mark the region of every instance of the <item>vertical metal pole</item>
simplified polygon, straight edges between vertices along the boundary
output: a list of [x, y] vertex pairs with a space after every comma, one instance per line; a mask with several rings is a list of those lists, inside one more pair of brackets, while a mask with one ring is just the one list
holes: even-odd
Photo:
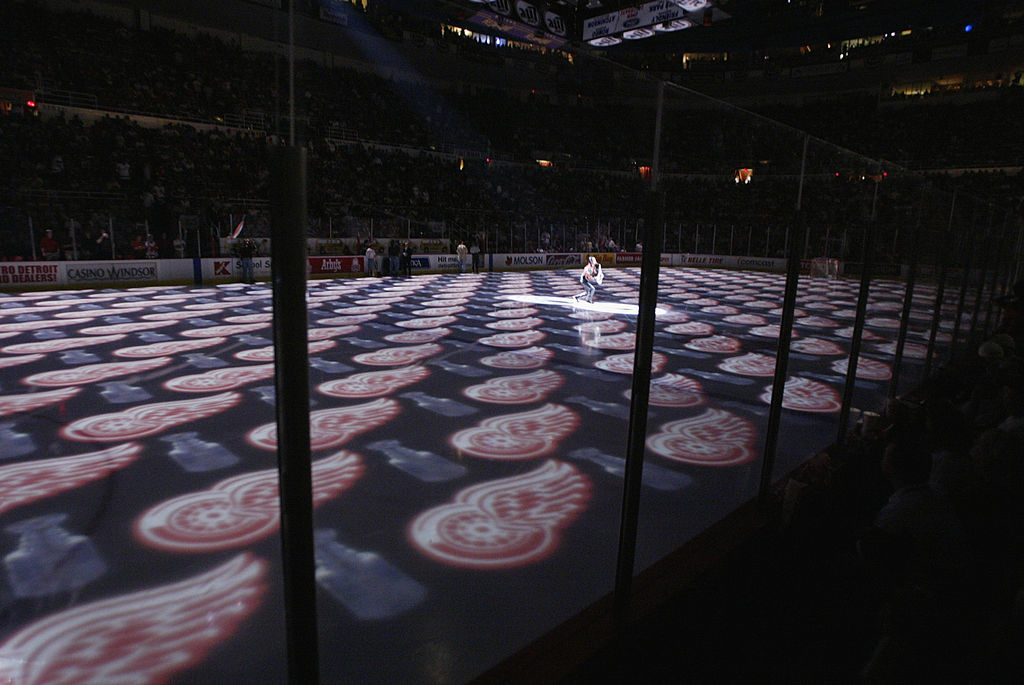
[[717, 254], [716, 248], [717, 236], [717, 222], [713, 227], [712, 235], [712, 239], [711, 254]]
[[72, 242], [72, 256], [74, 260], [78, 260], [78, 255], [77, 238], [75, 228], [75, 221], [73, 217], [70, 220], [70, 231]]
[[729, 255], [734, 255], [734, 245], [735, 229], [735, 225], [731, 223], [730, 227], [729, 250]]
[[306, 254], [306, 150], [290, 146], [271, 148], [272, 273], [273, 281], [275, 372], [280, 507], [286, 636], [289, 682], [302, 685], [319, 683], [319, 674], [312, 494], [311, 455], [309, 425], [309, 377], [306, 294], [307, 259]]
[[34, 236], [34, 228], [32, 216], [28, 216], [28, 225], [30, 237], [30, 242], [32, 253], [32, 261], [38, 261], [36, 242]]
[[110, 240], [111, 252], [111, 259], [114, 260], [116, 259], [115, 237], [113, 225], [112, 216], [108, 214], [108, 231]]
[[[1011, 253], [1009, 249], [1009, 235], [1007, 229], [1011, 212], [1007, 211], [1004, 219], [1000, 242], [999, 257], [996, 268], [997, 272], [988, 301], [984, 330], [987, 338], [998, 326], [998, 318], [993, 316], [994, 298], [999, 295], [1005, 295], [1012, 283], [1009, 278], [1012, 267], [1011, 263], [1015, 253]], [[993, 317], [996, 321], [992, 321]]]
[[989, 218], [985, 236], [985, 244], [983, 248], [978, 285], [971, 318], [970, 329], [967, 337], [971, 347], [977, 339], [978, 332], [977, 327], [980, 311], [984, 302], [985, 288], [988, 278], [992, 253], [992, 208], [990, 204]]
[[871, 272], [873, 265], [872, 249], [875, 225], [875, 213], [879, 182], [875, 181], [870, 219], [865, 226], [860, 287], [845, 383], [836, 442], [840, 446], [844, 444], [848, 429], [849, 418], [856, 382], [856, 374], [869, 294]]
[[699, 249], [700, 225], [698, 222], [695, 229], [694, 248], [694, 254], [699, 254], [700, 250]]
[[616, 627], [622, 630], [627, 624], [634, 566], [647, 421], [659, 272], [661, 236], [664, 230], [664, 195], [658, 190], [660, 145], [664, 94], [664, 82], [659, 80], [649, 203], [650, 217], [645, 223], [644, 249], [642, 254], [637, 329], [635, 344], [627, 446], [623, 491], [623, 501], [613, 603], [613, 619]]
[[[767, 503], [770, 493], [780, 427], [782, 406], [786, 382], [788, 378], [788, 360], [792, 336], [792, 327], [794, 319], [800, 269], [800, 257], [796, 248], [797, 242], [788, 243], [786, 284], [776, 354], [776, 361], [768, 421], [766, 432], [758, 496], [759, 502], [763, 505]], [[795, 206], [794, 219], [798, 229], [802, 227], [807, 231], [802, 212], [803, 170], [806, 158], [808, 136], [805, 136], [802, 157], [800, 178]]]
[[[294, 16], [294, 10], [295, 0], [288, 0], [288, 29], [289, 37], [288, 41], [289, 45], [288, 54], [289, 78], [289, 145], [295, 147], [295, 83]], [[305, 232], [305, 225], [302, 230]]]
[[963, 253], [965, 260], [958, 297], [956, 315], [951, 336], [951, 342], [950, 353], [951, 357], [955, 355], [958, 347], [958, 341], [960, 336], [961, 324], [965, 307], [971, 271], [974, 266], [974, 253], [975, 247], [973, 230], [968, 232], [967, 239], [967, 245]]
[[[800, 259], [795, 249], [791, 249], [787, 259], [787, 271], [782, 318], [780, 324], [776, 355], [776, 361], [768, 421], [766, 431], [758, 499], [763, 504], [767, 503], [771, 490], [772, 475], [774, 467], [784, 394], [788, 373], [788, 360], [792, 335], [792, 326], [794, 318], [800, 267]], [[798, 210], [797, 222], [803, 223], [802, 213]]]
[[918, 209], [918, 216], [912, 231], [912, 247], [899, 329], [892, 368], [892, 374], [887, 397], [890, 402], [897, 397], [903, 355], [908, 331], [919, 260], [919, 251], [921, 239], [921, 220], [925, 199], [925, 189], [924, 187]]
[[766, 228], [766, 235], [764, 253], [764, 257], [768, 257], [770, 250], [771, 231], [771, 227], [769, 224]]

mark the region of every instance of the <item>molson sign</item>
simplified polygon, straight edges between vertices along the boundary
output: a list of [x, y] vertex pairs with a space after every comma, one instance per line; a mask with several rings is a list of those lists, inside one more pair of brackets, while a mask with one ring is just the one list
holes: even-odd
[[89, 282], [110, 283], [145, 282], [157, 280], [157, 263], [153, 261], [117, 261], [113, 262], [85, 262], [68, 264], [66, 268], [67, 283], [84, 283]]
[[508, 267], [541, 266], [545, 265], [547, 255], [543, 254], [510, 254], [505, 256], [504, 265]]

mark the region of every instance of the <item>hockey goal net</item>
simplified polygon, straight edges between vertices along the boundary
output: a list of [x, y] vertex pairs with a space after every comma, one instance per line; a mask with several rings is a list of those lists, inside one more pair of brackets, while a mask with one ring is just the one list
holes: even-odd
[[836, 258], [830, 258], [820, 257], [810, 259], [809, 271], [811, 276], [831, 278], [838, 278], [840, 273], [840, 261]]

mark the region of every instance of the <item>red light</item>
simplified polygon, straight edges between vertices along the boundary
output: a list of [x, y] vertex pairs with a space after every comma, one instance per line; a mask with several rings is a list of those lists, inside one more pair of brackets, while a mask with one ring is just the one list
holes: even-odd
[[30, 108], [35, 108], [36, 104], [34, 100], [28, 100], [30, 101], [26, 101], [26, 105]]

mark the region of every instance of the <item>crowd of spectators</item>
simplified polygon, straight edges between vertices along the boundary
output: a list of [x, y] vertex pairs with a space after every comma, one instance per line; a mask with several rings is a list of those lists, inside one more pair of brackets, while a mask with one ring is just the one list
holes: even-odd
[[1024, 281], [999, 303], [1005, 309], [996, 333], [943, 367], [912, 394], [893, 402], [882, 419], [863, 420], [845, 440], [802, 467], [779, 490], [786, 514], [785, 543], [805, 559], [810, 576], [793, 580], [800, 588], [803, 611], [828, 610], [830, 626], [822, 630], [840, 636], [861, 661], [860, 683], [946, 682], [1017, 682], [1024, 674], [1019, 646], [1024, 634], [1024, 510], [1019, 494], [1024, 486], [1024, 361], [1018, 351], [1024, 343], [1024, 330], [1019, 314]]
[[[38, 238], [47, 227], [66, 241], [70, 222], [94, 231], [115, 220], [114, 255], [129, 255], [131, 237], [140, 229], [158, 238], [178, 235], [180, 217], [189, 216], [208, 233], [199, 242], [225, 234], [240, 215], [260, 215], [269, 193], [265, 146], [281, 137], [285, 75], [281, 56], [249, 51], [205, 34], [183, 35], [164, 29], [132, 30], [115, 21], [89, 15], [49, 12], [30, 2], [0, 6], [6, 34], [0, 85], [32, 89], [44, 95], [64, 91], [90, 95], [103, 118], [86, 121], [65, 110], [12, 112], [0, 118], [0, 201], [17, 220], [0, 226], [2, 258], [30, 258], [32, 246], [24, 227], [31, 217]], [[369, 71], [299, 62], [296, 78], [298, 132], [309, 151], [311, 236], [359, 234], [368, 219], [413, 236], [491, 234], [490, 246], [526, 250], [557, 246], [566, 249], [599, 240], [609, 224], [619, 245], [630, 246], [648, 206], [642, 169], [649, 163], [654, 121], [653, 105], [589, 97], [564, 100], [499, 87], [379, 76]], [[704, 245], [716, 230], [756, 255], [784, 255], [801, 171], [805, 172], [802, 208], [816, 234], [811, 241], [816, 250], [831, 249], [824, 236], [863, 224], [872, 193], [864, 185], [847, 181], [865, 171], [870, 155], [925, 169], [984, 162], [1019, 166], [1024, 143], [1005, 106], [993, 104], [887, 109], [860, 98], [764, 111], [769, 119], [720, 106], [696, 108], [668, 102], [660, 161], [670, 249], [720, 251], [723, 243]], [[1023, 195], [1020, 178], [996, 173], [959, 181], [973, 192], [1011, 205]], [[893, 178], [880, 190], [880, 215], [890, 210], [894, 227], [907, 219], [911, 185]], [[753, 184], [736, 187], [731, 178], [737, 165], [754, 167]], [[259, 122], [250, 128], [201, 126], [199, 120]], [[156, 128], [125, 111], [153, 113], [166, 122]], [[811, 150], [803, 156], [804, 130], [815, 138]], [[888, 256], [895, 259], [903, 251], [893, 238]], [[553, 162], [544, 168], [535, 163], [541, 154]]]

